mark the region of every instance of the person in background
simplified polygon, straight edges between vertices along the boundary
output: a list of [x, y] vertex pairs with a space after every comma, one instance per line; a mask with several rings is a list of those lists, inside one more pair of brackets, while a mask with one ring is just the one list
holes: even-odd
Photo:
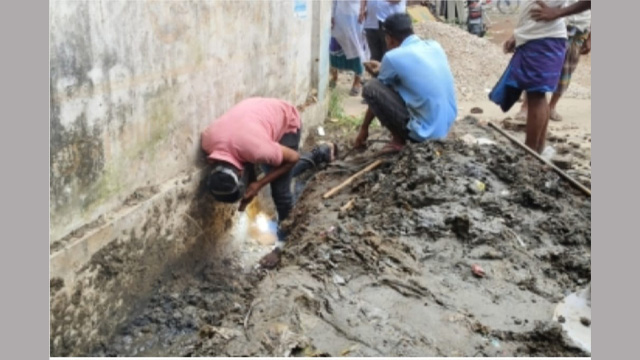
[[332, 37], [330, 47], [330, 57], [331, 73], [330, 88], [336, 87], [338, 76], [338, 70], [354, 71], [354, 78], [349, 95], [356, 96], [360, 93], [361, 87], [362, 76], [364, 72], [363, 63], [369, 59], [369, 52], [364, 33], [365, 5], [365, 0], [334, 0], [332, 8]]
[[371, 53], [371, 59], [381, 63], [383, 57], [387, 50], [384, 31], [382, 29], [382, 24], [388, 16], [397, 13], [406, 13], [406, 0], [364, 0], [366, 11], [366, 18], [364, 24], [367, 42]]
[[[591, 22], [591, 10], [586, 11], [570, 16], [566, 18], [568, 39], [567, 42], [567, 49], [560, 79], [556, 89], [552, 96], [549, 104], [550, 116], [550, 120], [557, 121], [562, 121], [562, 117], [556, 110], [557, 104], [561, 97], [568, 88], [571, 80], [572, 75], [579, 62], [580, 56], [589, 54], [591, 49], [591, 34], [590, 30]], [[525, 120], [527, 115], [527, 104], [526, 97], [519, 112], [516, 116], [517, 120]], [[568, 0], [570, 7], [580, 0]]]
[[[561, 73], [565, 57], [567, 34], [566, 25], [562, 19], [558, 19], [548, 22], [538, 22], [532, 18], [531, 10], [539, 6], [535, 1], [529, 0], [523, 2], [514, 33], [510, 39], [505, 42], [504, 47], [505, 53], [514, 53], [512, 58], [504, 73], [489, 95], [490, 100], [499, 105], [504, 112], [508, 112], [525, 91], [527, 103], [526, 137], [525, 144], [533, 150], [539, 153], [543, 153], [549, 118], [549, 105], [546, 98], [546, 92], [555, 92]], [[543, 6], [560, 9], [565, 5], [565, 0], [547, 0]]]
[[531, 9], [530, 13], [533, 20], [541, 22], [547, 22], [554, 21], [561, 18], [581, 13], [591, 9], [591, 0], [584, 0], [578, 1], [569, 6], [560, 8], [547, 6], [547, 4], [543, 1], [537, 0], [536, 3], [539, 6]]
[[377, 77], [367, 82], [363, 90], [363, 96], [368, 105], [367, 111], [355, 142], [355, 148], [365, 148], [368, 135], [368, 129], [373, 119], [377, 117], [382, 125], [391, 131], [392, 141], [384, 147], [383, 152], [394, 152], [402, 150], [407, 141], [416, 142], [423, 142], [430, 139], [441, 139], [446, 137], [457, 115], [457, 106], [453, 78], [446, 55], [440, 44], [433, 40], [424, 41], [414, 34], [411, 19], [406, 13], [399, 13], [388, 16], [382, 26], [388, 50], [380, 63], [373, 61], [364, 65], [370, 73]]
[[[300, 141], [301, 125], [300, 114], [294, 106], [282, 100], [269, 98], [249, 98], [237, 104], [219, 118], [215, 120], [202, 132], [201, 144], [211, 168], [205, 180], [207, 189], [217, 201], [228, 203], [240, 202], [239, 211], [243, 211], [265, 185], [270, 184], [272, 197], [277, 211], [279, 224], [287, 218], [294, 204], [291, 188], [292, 179], [307, 170], [322, 163], [328, 163], [336, 158], [338, 149], [335, 144], [326, 144], [315, 147], [311, 152], [300, 155], [298, 149]], [[278, 228], [278, 240], [273, 251], [265, 256], [260, 262], [263, 267], [269, 269], [275, 267], [280, 262], [280, 255], [286, 240], [286, 235]], [[255, 165], [263, 165], [266, 175], [258, 180]]]

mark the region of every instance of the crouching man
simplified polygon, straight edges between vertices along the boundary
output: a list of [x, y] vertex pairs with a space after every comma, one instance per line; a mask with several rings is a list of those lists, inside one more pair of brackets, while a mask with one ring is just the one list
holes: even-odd
[[[202, 133], [202, 146], [212, 167], [206, 179], [206, 186], [216, 200], [227, 203], [239, 202], [239, 211], [243, 211], [264, 186], [270, 183], [272, 196], [277, 211], [279, 224], [288, 217], [294, 202], [291, 188], [292, 178], [321, 163], [331, 161], [336, 157], [337, 147], [333, 144], [326, 144], [314, 148], [311, 153], [300, 155], [298, 151], [301, 132], [301, 122], [299, 113], [294, 106], [282, 100], [267, 98], [249, 98], [237, 104], [219, 118], [213, 121]], [[287, 237], [278, 227], [278, 240], [272, 252], [259, 261], [264, 268], [274, 268], [279, 262], [282, 249]], [[262, 165], [267, 174], [258, 181], [254, 165]]]
[[384, 147], [383, 152], [393, 152], [400, 151], [408, 141], [421, 142], [431, 139], [441, 139], [446, 137], [457, 115], [457, 106], [453, 78], [446, 55], [441, 46], [434, 40], [421, 40], [413, 31], [411, 18], [407, 14], [399, 13], [388, 16], [382, 25], [388, 50], [383, 57], [381, 64], [374, 61], [364, 64], [368, 71], [378, 78], [368, 81], [363, 90], [363, 96], [368, 106], [365, 116], [355, 143], [356, 148], [365, 147], [368, 136], [368, 129], [373, 119], [377, 117], [383, 126], [391, 132], [392, 141]]

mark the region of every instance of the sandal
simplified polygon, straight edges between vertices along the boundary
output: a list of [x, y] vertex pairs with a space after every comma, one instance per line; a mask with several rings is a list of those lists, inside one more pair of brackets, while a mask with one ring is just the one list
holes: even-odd
[[358, 96], [360, 92], [361, 88], [362, 87], [352, 87], [349, 93], [350, 96]]
[[336, 87], [337, 83], [338, 82], [334, 80], [330, 80], [329, 84], [329, 88], [332, 89], [334, 89]]

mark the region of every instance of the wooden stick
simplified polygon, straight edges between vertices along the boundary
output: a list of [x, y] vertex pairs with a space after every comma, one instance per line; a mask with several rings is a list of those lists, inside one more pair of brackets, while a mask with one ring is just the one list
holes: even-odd
[[518, 146], [536, 158], [540, 161], [549, 166], [557, 173], [563, 178], [568, 181], [573, 185], [589, 196], [591, 196], [591, 190], [587, 188], [583, 185], [550, 162], [543, 158], [538, 154], [527, 146], [519, 141], [509, 134], [505, 132], [492, 122], [489, 122], [489, 126], [491, 127], [510, 140]]
[[368, 166], [352, 176], [339, 185], [331, 189], [323, 195], [323, 199], [327, 199], [335, 194], [353, 182], [357, 178], [381, 165], [383, 162], [382, 160], [378, 160], [368, 165]]
[[346, 204], [340, 208], [340, 211], [344, 212], [352, 208], [355, 202], [355, 198], [351, 198]]

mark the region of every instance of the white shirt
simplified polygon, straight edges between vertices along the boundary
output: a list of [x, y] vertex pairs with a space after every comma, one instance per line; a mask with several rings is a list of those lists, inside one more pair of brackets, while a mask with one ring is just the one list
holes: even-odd
[[[514, 31], [514, 35], [516, 42], [516, 47], [520, 46], [531, 40], [546, 38], [567, 38], [566, 24], [563, 18], [558, 19], [550, 22], [536, 21], [531, 18], [530, 11], [538, 6], [534, 0], [526, 0], [521, 7], [517, 25]], [[545, 3], [550, 7], [554, 7], [558, 8], [562, 7], [566, 4], [566, 0], [546, 0]]]
[[366, 7], [367, 13], [366, 18], [364, 22], [364, 29], [378, 29], [379, 25], [377, 16], [378, 8], [378, 4], [381, 0], [367, 0]]
[[[570, 16], [566, 18], [566, 22], [568, 26], [572, 26], [576, 28], [581, 32], [588, 30], [591, 25], [591, 9], [586, 11]], [[568, 0], [567, 6], [573, 5], [580, 0]]]
[[396, 13], [402, 13], [406, 12], [406, 0], [402, 0], [396, 4], [391, 3], [386, 0], [367, 0], [366, 6], [367, 10], [367, 16], [365, 20], [364, 25], [365, 29], [379, 29], [379, 21], [385, 22], [383, 21], [389, 16]]
[[377, 13], [378, 20], [384, 22], [388, 16], [397, 13], [406, 13], [406, 0], [402, 0], [398, 3], [395, 4], [385, 0], [379, 1]]

